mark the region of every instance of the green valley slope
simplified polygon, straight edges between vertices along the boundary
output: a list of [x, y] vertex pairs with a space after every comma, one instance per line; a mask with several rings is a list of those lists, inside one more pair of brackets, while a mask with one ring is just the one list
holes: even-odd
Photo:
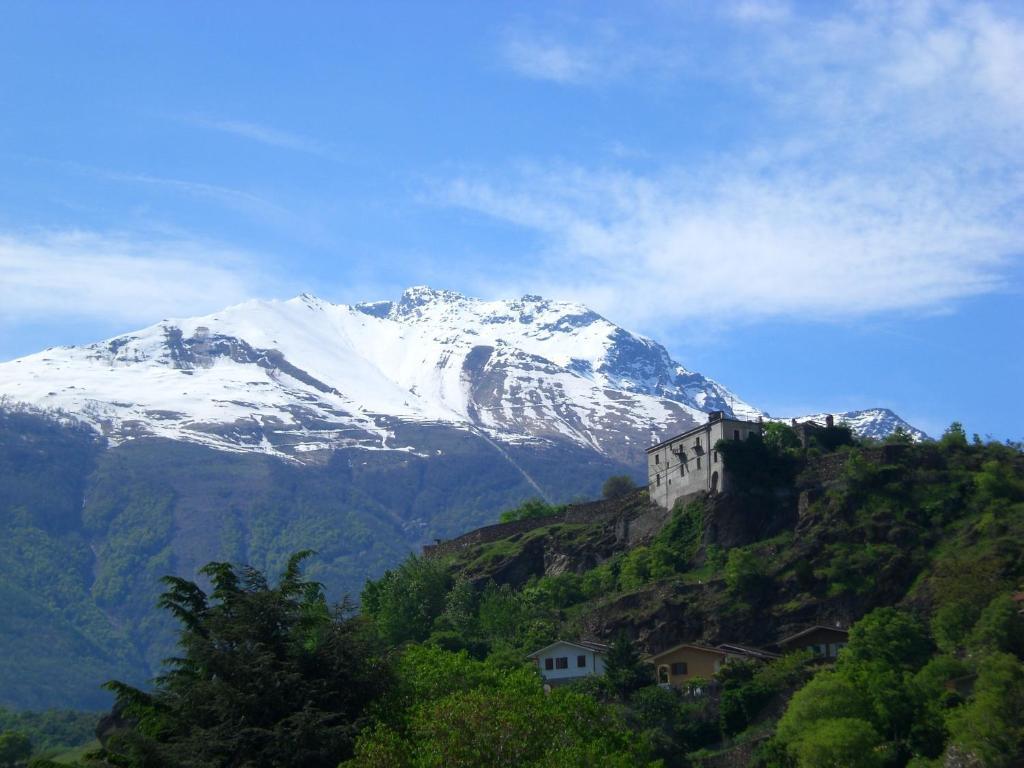
[[572, 446], [539, 443], [497, 451], [488, 441], [467, 432], [428, 426], [407, 426], [422, 452], [337, 450], [325, 464], [304, 466], [257, 454], [236, 454], [168, 440], [136, 439], [110, 449], [91, 431], [29, 414], [0, 410], [0, 661], [0, 706], [102, 708], [111, 700], [98, 686], [112, 676], [143, 684], [173, 650], [172, 624], [155, 608], [165, 574], [191, 577], [210, 559], [242, 562], [274, 572], [296, 549], [313, 548], [319, 553], [309, 575], [325, 583], [332, 598], [358, 593], [366, 579], [377, 575], [432, 537], [448, 536], [495, 519], [498, 512], [542, 491], [557, 501], [594, 493], [604, 477], [624, 467]]

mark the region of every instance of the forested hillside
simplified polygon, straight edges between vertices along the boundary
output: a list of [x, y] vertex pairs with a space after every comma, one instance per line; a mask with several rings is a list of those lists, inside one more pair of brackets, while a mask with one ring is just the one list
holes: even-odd
[[[195, 764], [283, 764], [265, 756], [302, 749], [303, 765], [390, 766], [759, 766], [763, 767], [1014, 766], [1024, 757], [1024, 626], [1017, 595], [1024, 581], [1024, 459], [1020, 445], [971, 442], [955, 424], [939, 442], [915, 445], [896, 436], [885, 445], [859, 445], [838, 429], [804, 450], [786, 427], [771, 427], [763, 439], [718, 446], [740, 486], [729, 496], [695, 498], [670, 511], [657, 509], [619, 483], [608, 483], [609, 500], [565, 508], [534, 502], [509, 512], [504, 525], [447, 542], [366, 584], [361, 615], [331, 609], [320, 587], [302, 579], [294, 558], [279, 582], [270, 584], [260, 572], [216, 562], [205, 570], [215, 585], [209, 594], [187, 580], [170, 579], [163, 603], [181, 621], [183, 654], [151, 694], [118, 684], [119, 714], [108, 723], [95, 764]], [[657, 686], [642, 655], [683, 641], [773, 646], [785, 635], [813, 623], [851, 624], [848, 644], [834, 663], [797, 651], [766, 662], [728, 662], [714, 684], [696, 679], [679, 690]], [[545, 693], [528, 653], [558, 638], [608, 641], [607, 673]], [[328, 694], [343, 680], [348, 696]]]
[[[363, 605], [388, 642], [414, 642], [506, 665], [557, 638], [629, 639], [638, 651], [654, 652], [681, 642], [769, 645], [810, 624], [854, 625], [849, 646], [833, 669], [812, 667], [790, 656], [768, 664], [727, 666], [720, 695], [696, 699], [645, 686], [626, 691], [611, 681], [587, 690], [613, 708], [667, 765], [929, 765], [1013, 765], [1024, 743], [1024, 621], [1011, 597], [1024, 583], [1024, 460], [1019, 445], [971, 442], [956, 424], [939, 442], [913, 445], [896, 437], [886, 445], [855, 445], [838, 431], [805, 452], [785, 427], [769, 428], [764, 441], [719, 445], [729, 470], [743, 479], [738, 494], [681, 504], [655, 526], [656, 511], [642, 512], [642, 494], [621, 501], [622, 515], [589, 526], [555, 516], [486, 543], [451, 548], [448, 558], [414, 558], [366, 588]], [[389, 738], [417, 740], [416, 731], [399, 724]], [[381, 747], [381, 734], [363, 737]]]

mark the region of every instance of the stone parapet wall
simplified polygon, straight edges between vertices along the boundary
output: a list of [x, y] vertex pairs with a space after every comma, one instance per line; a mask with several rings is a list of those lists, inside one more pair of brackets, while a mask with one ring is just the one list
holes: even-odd
[[495, 524], [476, 529], [458, 537], [422, 547], [424, 556], [439, 557], [454, 554], [465, 549], [493, 542], [544, 527], [560, 524], [598, 524], [616, 521], [628, 526], [629, 521], [649, 515], [651, 505], [644, 502], [647, 489], [641, 489], [625, 497], [570, 505], [560, 514]]

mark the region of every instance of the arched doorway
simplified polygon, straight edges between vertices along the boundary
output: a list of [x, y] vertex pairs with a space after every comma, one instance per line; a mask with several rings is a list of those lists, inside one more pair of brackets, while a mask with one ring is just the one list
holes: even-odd
[[710, 490], [711, 494], [716, 494], [718, 491], [719, 480], [719, 476], [717, 471], [712, 473]]

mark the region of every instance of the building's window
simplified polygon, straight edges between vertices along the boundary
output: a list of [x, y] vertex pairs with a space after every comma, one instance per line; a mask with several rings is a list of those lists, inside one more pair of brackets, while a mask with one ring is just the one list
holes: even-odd
[[687, 675], [687, 662], [677, 662], [672, 664], [672, 675]]
[[656, 486], [660, 486], [661, 484], [660, 479], [660, 475], [656, 475]]
[[554, 666], [554, 659], [549, 657], [544, 660], [545, 670], [553, 670]]
[[586, 667], [587, 663], [587, 659], [586, 655], [577, 655], [577, 667], [582, 668]]
[[740, 431], [741, 430], [738, 429], [734, 430], [734, 440], [739, 442], [740, 438]]
[[555, 659], [555, 669], [568, 669], [568, 657], [559, 657]]
[[718, 453], [719, 452], [715, 451], [713, 453], [713, 462], [716, 463], [718, 462]]
[[654, 458], [655, 460], [655, 464], [660, 464], [660, 456], [659, 454], [655, 454]]
[[697, 469], [700, 469], [701, 467], [701, 458], [699, 457], [696, 458], [696, 463]]
[[681, 464], [680, 465], [680, 476], [683, 476], [685, 473], [685, 464], [683, 463]]
[[695, 447], [699, 449], [701, 446], [701, 441], [700, 437], [696, 437], [695, 440]]

